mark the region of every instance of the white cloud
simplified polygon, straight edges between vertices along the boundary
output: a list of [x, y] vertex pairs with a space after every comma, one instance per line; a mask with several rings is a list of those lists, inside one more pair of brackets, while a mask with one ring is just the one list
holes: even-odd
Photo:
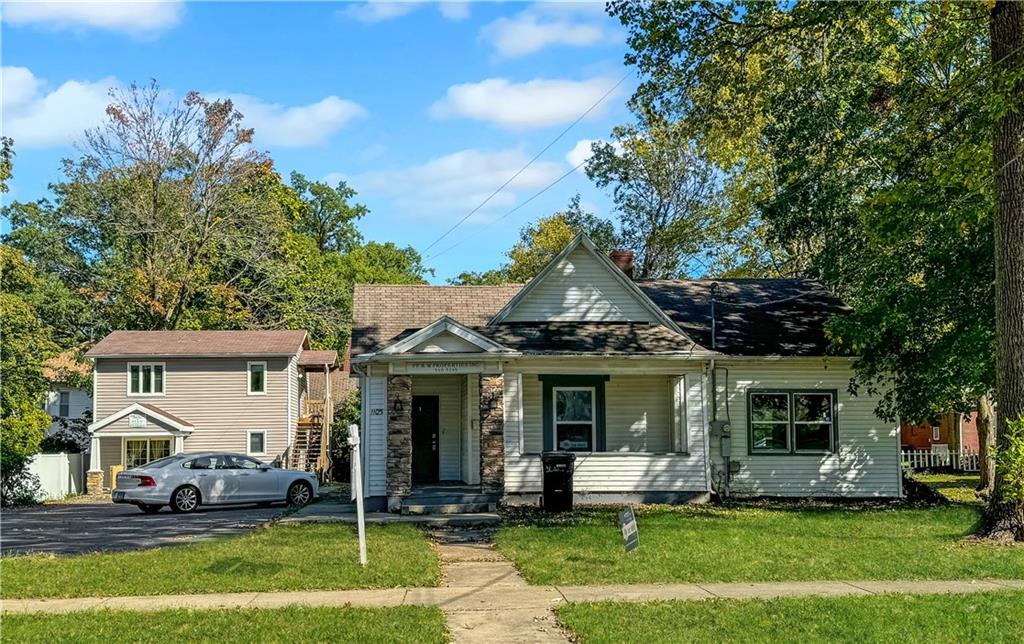
[[228, 95], [235, 106], [244, 116], [244, 125], [255, 129], [256, 143], [279, 147], [301, 147], [324, 144], [339, 130], [352, 120], [367, 115], [366, 110], [358, 104], [332, 95], [308, 105], [290, 106], [266, 102], [259, 98], [246, 95]]
[[439, 10], [443, 17], [449, 20], [460, 21], [469, 18], [470, 14], [470, 2], [457, 2], [446, 0], [442, 0], [439, 4]]
[[51, 91], [46, 91], [46, 82], [24, 67], [3, 67], [0, 75], [3, 97], [3, 115], [2, 128], [4, 135], [14, 138], [16, 148], [43, 148], [65, 146], [81, 140], [85, 130], [97, 126], [104, 120], [105, 110], [109, 102], [108, 92], [110, 88], [117, 85], [116, 79], [109, 77], [94, 82], [70, 80]]
[[[543, 127], [572, 121], [593, 105], [616, 85], [615, 79], [607, 77], [596, 77], [586, 80], [536, 79], [521, 83], [515, 83], [503, 78], [493, 78], [474, 83], [454, 85], [448, 88], [446, 96], [431, 107], [433, 115], [441, 118], [458, 116], [492, 123], [500, 126], [521, 129]], [[610, 95], [590, 113], [589, 117], [601, 117], [614, 97]]]
[[[574, 168], [590, 159], [593, 155], [592, 146], [596, 143], [603, 143], [604, 141], [600, 139], [581, 139], [566, 155], [566, 159]], [[613, 141], [612, 146], [618, 155], [623, 149], [621, 144], [617, 141]], [[576, 171], [585, 175], [585, 167], [581, 166]]]
[[401, 17], [414, 11], [421, 6], [421, 2], [408, 1], [402, 2], [372, 1], [353, 4], [342, 11], [343, 14], [365, 23], [377, 23]]
[[135, 36], [150, 36], [179, 24], [184, 11], [184, 3], [179, 0], [170, 0], [154, 2], [97, 2], [77, 0], [53, 2], [45, 1], [21, 2], [3, 2], [3, 21], [14, 26], [36, 25], [52, 29], [74, 29], [93, 28], [120, 32]]
[[[432, 159], [422, 164], [398, 169], [369, 172], [352, 177], [352, 184], [360, 193], [380, 195], [391, 198], [404, 215], [434, 216], [443, 215], [445, 220], [455, 221], [475, 207], [527, 163], [529, 157], [520, 149], [493, 151], [474, 149], [467, 149]], [[531, 192], [546, 186], [564, 173], [564, 166], [559, 162], [539, 161], [534, 163], [492, 199], [481, 212], [481, 217], [475, 217], [469, 221], [485, 221], [488, 212], [513, 206], [522, 192]]]
[[604, 14], [603, 3], [538, 3], [511, 17], [502, 17], [484, 26], [480, 33], [481, 39], [493, 46], [500, 57], [513, 58], [531, 54], [553, 45], [583, 47], [621, 41], [621, 33], [614, 28], [609, 17]]

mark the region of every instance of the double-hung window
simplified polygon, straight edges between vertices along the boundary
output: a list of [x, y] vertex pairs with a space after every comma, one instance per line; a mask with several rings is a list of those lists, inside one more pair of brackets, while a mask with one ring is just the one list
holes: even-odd
[[585, 452], [592, 452], [595, 448], [595, 387], [553, 387], [552, 392], [554, 399], [553, 411], [554, 415], [555, 445], [557, 450]]
[[247, 431], [247, 454], [261, 456], [266, 454], [266, 431]]
[[259, 395], [266, 394], [266, 382], [267, 362], [247, 362], [247, 393], [250, 395]]
[[164, 395], [165, 367], [163, 363], [128, 363], [128, 395]]
[[794, 391], [753, 390], [748, 393], [748, 420], [750, 453], [772, 453], [793, 454], [806, 453], [817, 454], [835, 451], [836, 433], [836, 392], [815, 390]]
[[59, 391], [59, 403], [58, 416], [62, 418], [66, 418], [70, 416], [70, 391]]

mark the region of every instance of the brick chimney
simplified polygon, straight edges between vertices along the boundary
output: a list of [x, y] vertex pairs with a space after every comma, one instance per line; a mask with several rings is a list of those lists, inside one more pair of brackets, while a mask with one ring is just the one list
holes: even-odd
[[615, 250], [610, 253], [610, 258], [615, 265], [628, 277], [631, 279], [633, 278], [634, 261], [634, 252], [631, 250]]

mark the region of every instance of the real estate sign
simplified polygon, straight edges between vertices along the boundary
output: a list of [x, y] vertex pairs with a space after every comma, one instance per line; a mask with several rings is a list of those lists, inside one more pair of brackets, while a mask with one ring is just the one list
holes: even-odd
[[637, 525], [635, 516], [632, 508], [628, 508], [619, 512], [620, 526], [626, 552], [630, 552], [638, 547], [639, 542]]

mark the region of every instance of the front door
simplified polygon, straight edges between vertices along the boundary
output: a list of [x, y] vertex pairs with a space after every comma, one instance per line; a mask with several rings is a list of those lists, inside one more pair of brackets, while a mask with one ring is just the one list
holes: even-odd
[[412, 401], [411, 427], [412, 437], [412, 477], [414, 483], [424, 483], [435, 482], [439, 480], [439, 396], [413, 396]]

